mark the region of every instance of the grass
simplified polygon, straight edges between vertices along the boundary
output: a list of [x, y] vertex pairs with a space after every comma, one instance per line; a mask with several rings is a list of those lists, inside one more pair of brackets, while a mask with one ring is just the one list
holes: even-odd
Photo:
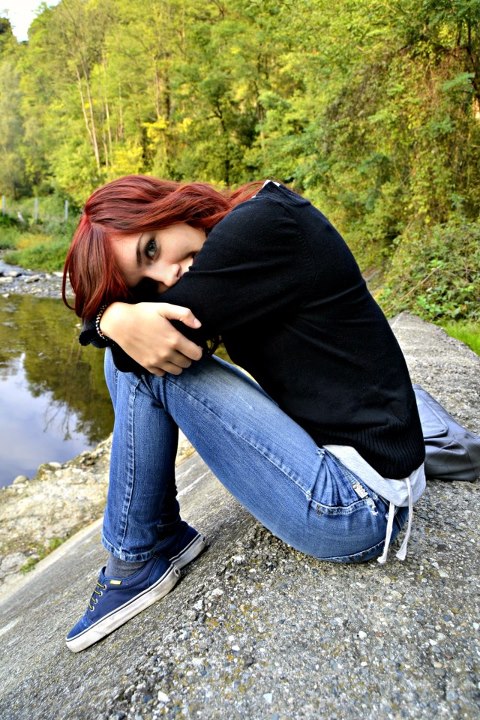
[[26, 574], [32, 570], [38, 563], [54, 550], [61, 546], [65, 542], [66, 538], [54, 537], [48, 541], [48, 543], [42, 546], [38, 547], [34, 555], [29, 558], [20, 569], [21, 574]]
[[62, 270], [63, 266], [74, 228], [74, 220], [67, 223], [55, 222], [23, 226], [15, 225], [9, 226], [0, 224], [0, 250], [4, 251], [3, 258], [6, 263], [20, 266], [26, 269], [37, 271], [52, 272]]
[[[78, 220], [78, 212], [72, 208], [68, 221], [64, 221], [63, 210], [63, 200], [55, 196], [48, 196], [39, 199], [39, 219], [35, 222], [33, 217], [34, 199], [28, 198], [17, 201], [8, 200], [7, 207], [8, 214], [0, 214], [0, 248], [5, 262], [35, 271], [53, 272], [62, 270], [66, 254]], [[17, 212], [21, 212], [22, 220], [17, 217]]]
[[480, 324], [466, 321], [460, 321], [458, 322], [454, 322], [442, 324], [443, 329], [451, 336], [459, 340], [469, 346], [476, 354], [480, 355]]
[[14, 265], [18, 265], [24, 268], [34, 270], [39, 270], [47, 272], [52, 272], [61, 270], [69, 247], [70, 239], [45, 235], [41, 233], [24, 233], [18, 240], [15, 249], [7, 250], [4, 256], [5, 262]]
[[0, 250], [10, 250], [16, 247], [19, 237], [19, 233], [17, 227], [0, 227]]

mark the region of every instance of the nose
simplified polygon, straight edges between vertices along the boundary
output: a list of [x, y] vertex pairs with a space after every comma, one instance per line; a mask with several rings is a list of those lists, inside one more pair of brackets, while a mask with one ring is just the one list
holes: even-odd
[[173, 287], [176, 284], [183, 274], [181, 265], [178, 263], [160, 266], [158, 265], [149, 269], [145, 274], [147, 278], [154, 281], [167, 288]]

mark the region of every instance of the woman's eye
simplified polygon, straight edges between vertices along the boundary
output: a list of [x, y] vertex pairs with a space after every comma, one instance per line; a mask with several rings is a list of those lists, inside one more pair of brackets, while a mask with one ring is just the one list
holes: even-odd
[[155, 240], [156, 239], [150, 239], [145, 246], [144, 250], [145, 254], [148, 259], [154, 259], [155, 256], [157, 251], [157, 244]]

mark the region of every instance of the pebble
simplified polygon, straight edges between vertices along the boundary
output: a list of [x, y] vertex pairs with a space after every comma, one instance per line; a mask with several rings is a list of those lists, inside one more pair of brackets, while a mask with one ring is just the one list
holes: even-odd
[[12, 293], [33, 295], [37, 297], [42, 297], [61, 298], [61, 279], [64, 274], [58, 271], [53, 273], [33, 273], [28, 271], [8, 270], [4, 270], [0, 275], [0, 285], [8, 286], [9, 293], [5, 295], [7, 297]]
[[170, 702], [170, 697], [165, 693], [161, 691], [159, 691], [157, 695], [158, 701], [164, 704]]
[[12, 571], [17, 570], [24, 565], [27, 560], [27, 556], [21, 552], [17, 552], [8, 555], [4, 557], [1, 563], [0, 567], [3, 574], [7, 574]]

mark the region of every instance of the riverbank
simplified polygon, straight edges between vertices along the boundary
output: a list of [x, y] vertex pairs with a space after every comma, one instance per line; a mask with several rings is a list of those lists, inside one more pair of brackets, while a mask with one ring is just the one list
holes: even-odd
[[100, 517], [104, 506], [108, 480], [108, 466], [111, 441], [107, 439], [99, 444], [93, 451], [83, 453], [66, 463], [46, 463], [40, 466], [32, 479], [20, 475], [10, 486], [0, 489], [0, 595], [6, 590], [14, 580], [52, 550], [76, 532]]
[[[106, 493], [109, 440], [99, 444], [95, 451], [83, 453], [67, 463], [46, 463], [40, 466], [32, 480], [23, 475], [16, 478], [11, 486], [0, 488], [0, 595], [23, 571], [32, 566], [47, 553], [84, 526], [101, 515]], [[40, 273], [2, 265], [0, 267], [0, 293], [4, 298], [14, 294], [30, 295], [43, 298], [61, 298], [61, 273]]]
[[[11, 479], [13, 484], [0, 489], [0, 596], [4, 593], [21, 577], [41, 559], [78, 531], [101, 517], [106, 499], [111, 439], [107, 438], [92, 450], [86, 451], [63, 463], [47, 461], [53, 458], [41, 458], [44, 462], [30, 478], [23, 475]], [[7, 297], [25, 295], [59, 300], [61, 295], [62, 272], [50, 273], [34, 272], [3, 264], [0, 252], [0, 296]], [[178, 457], [179, 461], [191, 453], [190, 444], [182, 437]], [[71, 312], [64, 308], [65, 314]]]
[[[108, 473], [111, 444], [111, 437], [103, 441], [92, 451], [86, 451], [64, 464], [54, 462], [42, 464], [33, 478], [18, 476], [10, 487], [0, 488], [0, 597], [9, 590], [16, 581], [32, 568], [40, 560], [74, 534], [102, 516], [108, 485]], [[193, 450], [185, 438], [181, 438], [177, 455], [177, 465], [192, 454]]]
[[63, 273], [59, 272], [50, 273], [36, 272], [25, 270], [19, 268], [11, 269], [7, 266], [1, 265], [1, 252], [0, 255], [0, 294], [7, 297], [11, 294], [26, 294], [43, 298], [60, 298]]

